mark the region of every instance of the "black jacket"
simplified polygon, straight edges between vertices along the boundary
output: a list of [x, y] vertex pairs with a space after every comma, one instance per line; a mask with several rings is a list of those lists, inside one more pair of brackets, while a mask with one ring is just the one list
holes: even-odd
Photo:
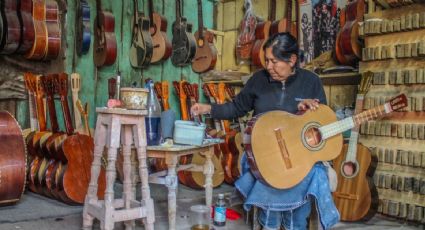
[[282, 110], [291, 113], [295, 113], [298, 111], [297, 106], [300, 100], [305, 99], [319, 99], [321, 104], [326, 104], [326, 97], [320, 78], [315, 74], [307, 70], [298, 68], [295, 74], [287, 79], [283, 85], [282, 82], [273, 80], [270, 76], [267, 71], [263, 69], [255, 73], [248, 81], [245, 86], [237, 96], [234, 101], [220, 105], [216, 104], [212, 104], [211, 115], [213, 118], [220, 119], [231, 119], [243, 116], [250, 111], [254, 110], [254, 115], [274, 110]]

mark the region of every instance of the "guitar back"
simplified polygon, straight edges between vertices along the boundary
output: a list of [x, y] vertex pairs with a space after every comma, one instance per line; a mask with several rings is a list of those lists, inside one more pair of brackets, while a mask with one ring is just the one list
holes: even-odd
[[1, 23], [0, 31], [1, 35], [0, 44], [0, 52], [4, 54], [10, 54], [15, 53], [19, 47], [21, 42], [21, 27], [22, 27], [20, 18], [18, 16], [18, 1], [14, 0], [3, 0], [1, 6], [1, 18], [2, 16]]
[[257, 24], [256, 31], [256, 36], [257, 40], [256, 40], [252, 49], [252, 60], [254, 65], [265, 68], [265, 54], [263, 48], [264, 45], [269, 36], [271, 23], [270, 21], [267, 21]]
[[61, 46], [61, 31], [59, 17], [59, 10], [57, 2], [53, 0], [47, 0], [46, 3], [46, 25], [48, 36], [46, 53], [44, 58], [45, 60], [49, 60], [56, 59], [59, 54]]
[[80, 3], [77, 6], [76, 16], [76, 20], [77, 20], [75, 29], [76, 37], [75, 35], [76, 41], [75, 39], [76, 45], [76, 51], [78, 55], [86, 54], [89, 51], [91, 39], [90, 22], [90, 8], [88, 4], [85, 0], [79, 0], [76, 2]]
[[47, 28], [45, 20], [46, 20], [46, 11], [45, 2], [42, 0], [33, 0], [33, 5], [32, 12], [33, 18], [34, 34], [35, 32], [34, 42], [32, 46], [28, 51], [25, 56], [29, 59], [41, 60], [45, 56], [47, 48]]
[[34, 31], [34, 27], [32, 15], [32, 1], [30, 0], [21, 0], [20, 3], [21, 3], [20, 12], [22, 23], [22, 29], [21, 44], [17, 51], [17, 53], [22, 54], [24, 54], [30, 50], [34, 42], [35, 36]]

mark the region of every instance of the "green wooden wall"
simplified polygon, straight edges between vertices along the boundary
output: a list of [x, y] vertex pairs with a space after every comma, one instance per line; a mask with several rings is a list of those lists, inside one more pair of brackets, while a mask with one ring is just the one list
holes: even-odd
[[[171, 108], [178, 114], [180, 114], [179, 104], [177, 98], [174, 93], [171, 82], [184, 79], [192, 83], [196, 82], [201, 84], [199, 75], [193, 72], [190, 65], [183, 67], [177, 67], [172, 64], [170, 59], [159, 64], [151, 65], [145, 69], [136, 69], [131, 67], [128, 55], [131, 43], [131, 36], [133, 9], [134, 5], [132, 0], [102, 0], [102, 9], [112, 11], [115, 18], [115, 31], [117, 42], [117, 59], [114, 65], [107, 67], [102, 67], [97, 70], [97, 81], [95, 77], [96, 71], [93, 61], [93, 25], [96, 12], [96, 0], [87, 0], [91, 9], [91, 26], [92, 37], [90, 49], [88, 53], [80, 57], [76, 56], [75, 67], [73, 70], [75, 13], [76, 0], [67, 0], [67, 10], [61, 15], [66, 18], [66, 25], [62, 25], [63, 33], [66, 34], [62, 37], [66, 39], [65, 62], [65, 72], [69, 74], [76, 72], [81, 75], [82, 87], [79, 95], [82, 102], [88, 102], [90, 105], [90, 126], [94, 127], [96, 118], [95, 107], [100, 107], [105, 106], [108, 98], [108, 93], [107, 80], [111, 77], [115, 76], [119, 68], [122, 78], [121, 87], [130, 86], [133, 82], [137, 82], [138, 87], [144, 79], [151, 78], [156, 81], [165, 80], [169, 81], [170, 102]], [[172, 38], [171, 26], [175, 19], [175, 0], [154, 0], [154, 11], [163, 15], [168, 19], [167, 34], [170, 42]], [[185, 0], [183, 6], [183, 14], [193, 26], [194, 33], [197, 29], [198, 23], [197, 4], [197, 0]], [[213, 22], [214, 0], [202, 0], [203, 10], [203, 19], [204, 25], [208, 28], [212, 28]], [[23, 102], [18, 106], [17, 115], [19, 121], [23, 127], [28, 127], [27, 103]], [[139, 10], [148, 13], [148, 0], [139, 0]], [[59, 122], [63, 128], [62, 116], [59, 116]], [[71, 102], [71, 93], [69, 90], [69, 101]]]

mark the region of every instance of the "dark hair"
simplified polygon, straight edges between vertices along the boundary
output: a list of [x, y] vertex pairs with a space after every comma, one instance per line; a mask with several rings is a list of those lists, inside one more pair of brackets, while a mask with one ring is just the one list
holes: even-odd
[[279, 33], [275, 34], [268, 38], [263, 47], [264, 52], [267, 48], [272, 48], [272, 53], [276, 59], [277, 59], [281, 61], [289, 61], [290, 57], [294, 54], [298, 56], [299, 52], [299, 50], [296, 38], [292, 36], [289, 32], [282, 32], [284, 33]]

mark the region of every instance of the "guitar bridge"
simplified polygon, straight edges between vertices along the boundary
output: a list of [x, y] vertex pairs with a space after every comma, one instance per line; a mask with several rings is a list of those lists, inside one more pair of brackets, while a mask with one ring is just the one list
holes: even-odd
[[286, 147], [286, 145], [285, 141], [282, 136], [280, 127], [273, 130], [275, 131], [274, 132], [279, 146], [279, 147], [281, 155], [284, 161], [284, 163], [287, 169], [288, 169], [292, 168], [292, 164], [290, 159], [289, 157], [289, 153]]

